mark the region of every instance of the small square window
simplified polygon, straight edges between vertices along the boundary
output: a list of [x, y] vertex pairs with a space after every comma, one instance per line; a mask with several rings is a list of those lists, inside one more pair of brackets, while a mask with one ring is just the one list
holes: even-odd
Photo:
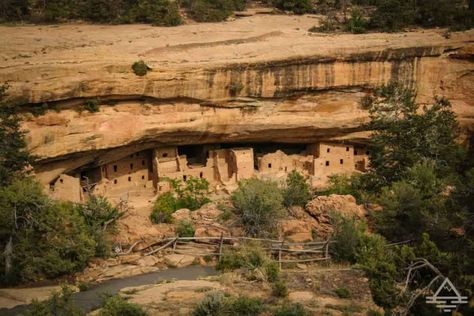
[[330, 148], [327, 148], [327, 153], [330, 153]]
[[343, 159], [340, 159], [340, 163], [341, 165], [345, 162], [344, 161]]
[[118, 182], [116, 178], [114, 181], [114, 184], [117, 184]]
[[131, 182], [132, 178], [130, 177], [128, 177], [128, 181]]
[[114, 172], [117, 172], [118, 169], [116, 164], [115, 166], [114, 164], [113, 168]]
[[162, 157], [168, 157], [168, 153], [164, 153], [163, 152]]
[[348, 147], [346, 147], [346, 151], [349, 151], [351, 149]]
[[272, 168], [272, 164], [270, 162], [268, 165], [268, 168]]
[[145, 176], [143, 174], [141, 178], [143, 180], [145, 180]]
[[328, 166], [330, 165], [330, 162], [328, 161], [326, 161], [325, 165]]

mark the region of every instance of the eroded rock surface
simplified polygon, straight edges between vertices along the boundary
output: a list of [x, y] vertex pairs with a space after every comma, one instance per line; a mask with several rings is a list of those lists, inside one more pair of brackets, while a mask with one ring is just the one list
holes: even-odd
[[[24, 125], [30, 132], [28, 139], [31, 151], [40, 157], [35, 170], [47, 182], [61, 173], [87, 164], [109, 161], [130, 151], [137, 151], [165, 144], [192, 144], [238, 142], [278, 142], [301, 143], [332, 139], [363, 140], [368, 136], [363, 127], [369, 116], [359, 103], [368, 88], [395, 80], [417, 89], [418, 101], [429, 102], [435, 94], [449, 97], [464, 129], [471, 129], [474, 115], [473, 100], [474, 66], [472, 62], [474, 31], [455, 33], [448, 39], [443, 37], [443, 30], [430, 30], [391, 34], [337, 35], [311, 34], [305, 30], [318, 23], [317, 16], [254, 16], [217, 24], [186, 25], [173, 28], [159, 28], [143, 25], [101, 26], [80, 25], [0, 27], [1, 38], [10, 44], [0, 47], [0, 77], [11, 85], [9, 98], [22, 104], [25, 110], [46, 103], [60, 112], [49, 110], [47, 114], [28, 118]], [[131, 65], [142, 58], [151, 69], [146, 76], [139, 77], [132, 72]], [[99, 113], [77, 112], [85, 101], [97, 98], [100, 109]]]

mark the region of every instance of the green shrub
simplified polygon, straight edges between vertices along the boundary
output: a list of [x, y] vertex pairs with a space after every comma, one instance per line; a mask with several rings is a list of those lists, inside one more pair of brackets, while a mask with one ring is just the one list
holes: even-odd
[[84, 220], [71, 203], [58, 203], [50, 200], [43, 192], [43, 187], [31, 179], [27, 178], [22, 180], [15, 180], [11, 185], [0, 188], [0, 246], [3, 251], [4, 259], [0, 261], [0, 283], [16, 283], [28, 281], [34, 281], [44, 278], [52, 278], [77, 271], [85, 267], [87, 262], [94, 254], [95, 242], [89, 235], [89, 230]]
[[361, 240], [364, 233], [365, 227], [352, 218], [347, 218], [332, 214], [334, 228], [333, 241], [330, 245], [330, 252], [333, 258], [338, 261], [345, 261], [353, 263], [357, 262], [357, 250], [361, 243]]
[[376, 10], [372, 13], [370, 18], [370, 22], [373, 27], [379, 28], [385, 31], [389, 31], [391, 32], [399, 30], [404, 27], [405, 27], [414, 23], [415, 16], [415, 12], [409, 2], [402, 0], [382, 0], [377, 3]]
[[225, 296], [221, 293], [215, 292], [206, 295], [202, 301], [197, 305], [192, 314], [194, 316], [215, 316], [222, 315], [225, 309], [226, 305], [225, 300]]
[[326, 16], [321, 22], [319, 26], [314, 26], [312, 27], [307, 31], [315, 33], [321, 32], [322, 33], [327, 33], [336, 31], [338, 26], [338, 22], [337, 21], [333, 15], [329, 15], [331, 16]]
[[300, 206], [304, 207], [311, 197], [310, 187], [303, 175], [298, 172], [294, 170], [288, 174], [286, 181], [286, 186], [283, 192], [283, 203], [286, 207], [295, 206]]
[[92, 100], [87, 100], [83, 105], [83, 109], [86, 110], [91, 113], [95, 113], [100, 111], [99, 106], [99, 101], [96, 99], [90, 99]]
[[177, 210], [177, 201], [173, 194], [169, 192], [160, 195], [155, 202], [152, 212], [150, 216], [151, 221], [156, 224], [161, 223], [171, 223], [173, 219], [171, 215]]
[[276, 282], [278, 279], [279, 281], [280, 273], [280, 269], [278, 263], [275, 261], [270, 261], [265, 264], [265, 273], [268, 281], [271, 282]]
[[142, 0], [137, 6], [130, 10], [128, 15], [124, 16], [122, 19], [131, 23], [136, 22], [152, 23], [153, 25], [162, 26], [176, 26], [182, 24], [183, 22], [179, 9], [178, 3], [176, 1], [162, 0]]
[[288, 289], [287, 285], [285, 281], [281, 279], [279, 279], [272, 284], [272, 295], [276, 297], [286, 297], [288, 294]]
[[349, 289], [345, 288], [346, 287], [342, 287], [334, 290], [335, 294], [340, 298], [347, 299], [352, 297], [352, 295]]
[[274, 316], [304, 316], [309, 315], [304, 306], [299, 303], [293, 303], [291, 304], [286, 304], [276, 309], [273, 313]]
[[141, 60], [136, 62], [132, 65], [132, 69], [136, 76], [145, 76], [147, 73], [149, 68], [148, 67], [144, 61]]
[[84, 218], [91, 236], [93, 236], [96, 243], [95, 254], [98, 257], [109, 257], [111, 250], [111, 246], [107, 238], [109, 233], [115, 233], [116, 220], [122, 217], [125, 213], [122, 213], [109, 202], [105, 197], [99, 196], [91, 195], [85, 204], [80, 204], [76, 206], [78, 213]]
[[177, 230], [177, 235], [180, 237], [193, 237], [195, 232], [195, 229], [192, 223], [188, 221], [181, 221], [178, 223]]
[[347, 22], [346, 27], [348, 31], [354, 34], [358, 34], [365, 33], [368, 23], [365, 18], [364, 19], [363, 12], [357, 7], [353, 7], [352, 9], [351, 16]]
[[223, 21], [231, 15], [233, 11], [238, 10], [240, 11], [245, 9], [246, 4], [246, 0], [194, 0], [190, 2], [189, 9], [189, 13], [192, 18], [198, 22], [216, 22]]
[[247, 242], [239, 247], [230, 249], [224, 251], [223, 255], [217, 264], [216, 269], [220, 271], [230, 271], [241, 268], [251, 271], [259, 270], [264, 274], [269, 282], [274, 282], [279, 279], [279, 269], [277, 264], [268, 255], [260, 244], [256, 242]]
[[264, 263], [268, 260], [267, 255], [262, 247], [259, 243], [255, 242], [248, 242], [236, 248], [232, 248], [224, 251], [223, 255], [217, 265], [215, 269], [222, 271], [231, 271], [240, 268], [254, 269], [258, 268], [263, 267]]
[[198, 209], [211, 201], [208, 197], [209, 193], [209, 183], [206, 179], [194, 177], [190, 177], [184, 182], [180, 180], [171, 180], [172, 187], [177, 196], [176, 209], [186, 208], [193, 211]]
[[278, 221], [283, 215], [283, 198], [282, 193], [275, 182], [256, 179], [256, 178], [245, 180], [239, 182], [238, 189], [233, 192], [231, 198], [234, 206], [237, 212], [241, 217], [242, 223], [247, 234], [251, 236], [268, 236], [274, 234], [276, 230], [276, 225]]
[[264, 306], [259, 298], [251, 298], [246, 296], [234, 297], [227, 297], [220, 293], [215, 292], [207, 295], [197, 306], [194, 310], [192, 316], [212, 316], [229, 315], [250, 316], [254, 316], [258, 315], [264, 311]]
[[250, 316], [259, 315], [264, 310], [264, 306], [259, 298], [252, 298], [245, 296], [240, 296], [237, 298], [230, 298], [228, 303], [229, 307], [229, 315], [233, 315]]
[[62, 316], [79, 316], [86, 315], [82, 311], [74, 306], [72, 298], [73, 293], [72, 289], [63, 285], [60, 292], [55, 292], [46, 300], [42, 302], [38, 302], [37, 300], [33, 300], [31, 306], [24, 312], [19, 315], [23, 316], [46, 316], [55, 315]]
[[310, 0], [273, 0], [273, 5], [279, 9], [282, 10], [286, 11], [290, 11], [296, 14], [303, 14], [308, 13], [312, 11], [312, 4]]
[[78, 288], [80, 292], [83, 292], [88, 290], [90, 286], [90, 284], [88, 283], [82, 282], [78, 284]]
[[118, 296], [112, 296], [105, 301], [104, 304], [99, 313], [99, 316], [146, 316], [148, 315], [143, 308], [136, 304], [125, 301], [122, 297]]

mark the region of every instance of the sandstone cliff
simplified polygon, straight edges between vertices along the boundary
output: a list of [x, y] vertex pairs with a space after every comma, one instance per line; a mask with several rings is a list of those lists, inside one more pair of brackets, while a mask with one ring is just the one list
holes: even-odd
[[[306, 30], [318, 22], [317, 16], [256, 16], [225, 23], [188, 25], [172, 28], [159, 28], [141, 25], [105, 26], [79, 25], [0, 27], [0, 33], [5, 44], [0, 47], [0, 78], [11, 85], [9, 99], [21, 103], [26, 112], [46, 102], [55, 109], [37, 117], [26, 114], [25, 128], [30, 131], [28, 138], [30, 150], [41, 159], [35, 167], [42, 181], [48, 182], [61, 173], [92, 163], [97, 165], [125, 155], [131, 150], [136, 151], [163, 144], [215, 143], [220, 142], [273, 142], [302, 143], [325, 139], [364, 140], [368, 135], [362, 126], [367, 120], [367, 112], [360, 106], [360, 100], [370, 88], [395, 79], [416, 88], [419, 102], [429, 102], [435, 94], [449, 97], [464, 129], [472, 131], [474, 119], [474, 31], [453, 33], [448, 40], [443, 36], [444, 30], [428, 30], [393, 34], [335, 35], [311, 34]], [[77, 112], [77, 108], [91, 98], [100, 98], [100, 113]], [[142, 77], [134, 75], [130, 66], [137, 60], [144, 60], [151, 69]]]

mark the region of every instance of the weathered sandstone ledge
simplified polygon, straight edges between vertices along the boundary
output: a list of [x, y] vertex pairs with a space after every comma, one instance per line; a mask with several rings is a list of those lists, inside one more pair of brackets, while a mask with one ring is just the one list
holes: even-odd
[[[334, 35], [310, 34], [305, 30], [318, 23], [318, 16], [256, 16], [227, 23], [188, 25], [172, 28], [159, 28], [142, 25], [110, 26], [73, 25], [47, 26], [0, 27], [3, 42], [8, 43], [0, 48], [0, 79], [10, 83], [9, 98], [21, 104], [26, 111], [45, 102], [60, 110], [37, 117], [27, 115], [25, 126], [30, 132], [28, 137], [31, 150], [41, 159], [35, 169], [47, 182], [61, 173], [92, 162], [97, 164], [119, 158], [130, 152], [154, 147], [163, 144], [183, 144], [265, 142], [304, 143], [332, 139], [359, 141], [368, 137], [363, 127], [369, 116], [360, 105], [360, 100], [370, 88], [395, 80], [417, 89], [419, 102], [428, 102], [436, 95], [443, 95], [450, 99], [464, 129], [472, 131], [474, 124], [474, 31], [453, 33], [449, 39], [443, 37], [444, 30], [431, 30], [392, 34]], [[77, 112], [77, 107], [90, 98], [101, 98], [100, 113]], [[151, 69], [145, 77], [136, 76], [131, 69], [133, 62], [143, 59]]]

